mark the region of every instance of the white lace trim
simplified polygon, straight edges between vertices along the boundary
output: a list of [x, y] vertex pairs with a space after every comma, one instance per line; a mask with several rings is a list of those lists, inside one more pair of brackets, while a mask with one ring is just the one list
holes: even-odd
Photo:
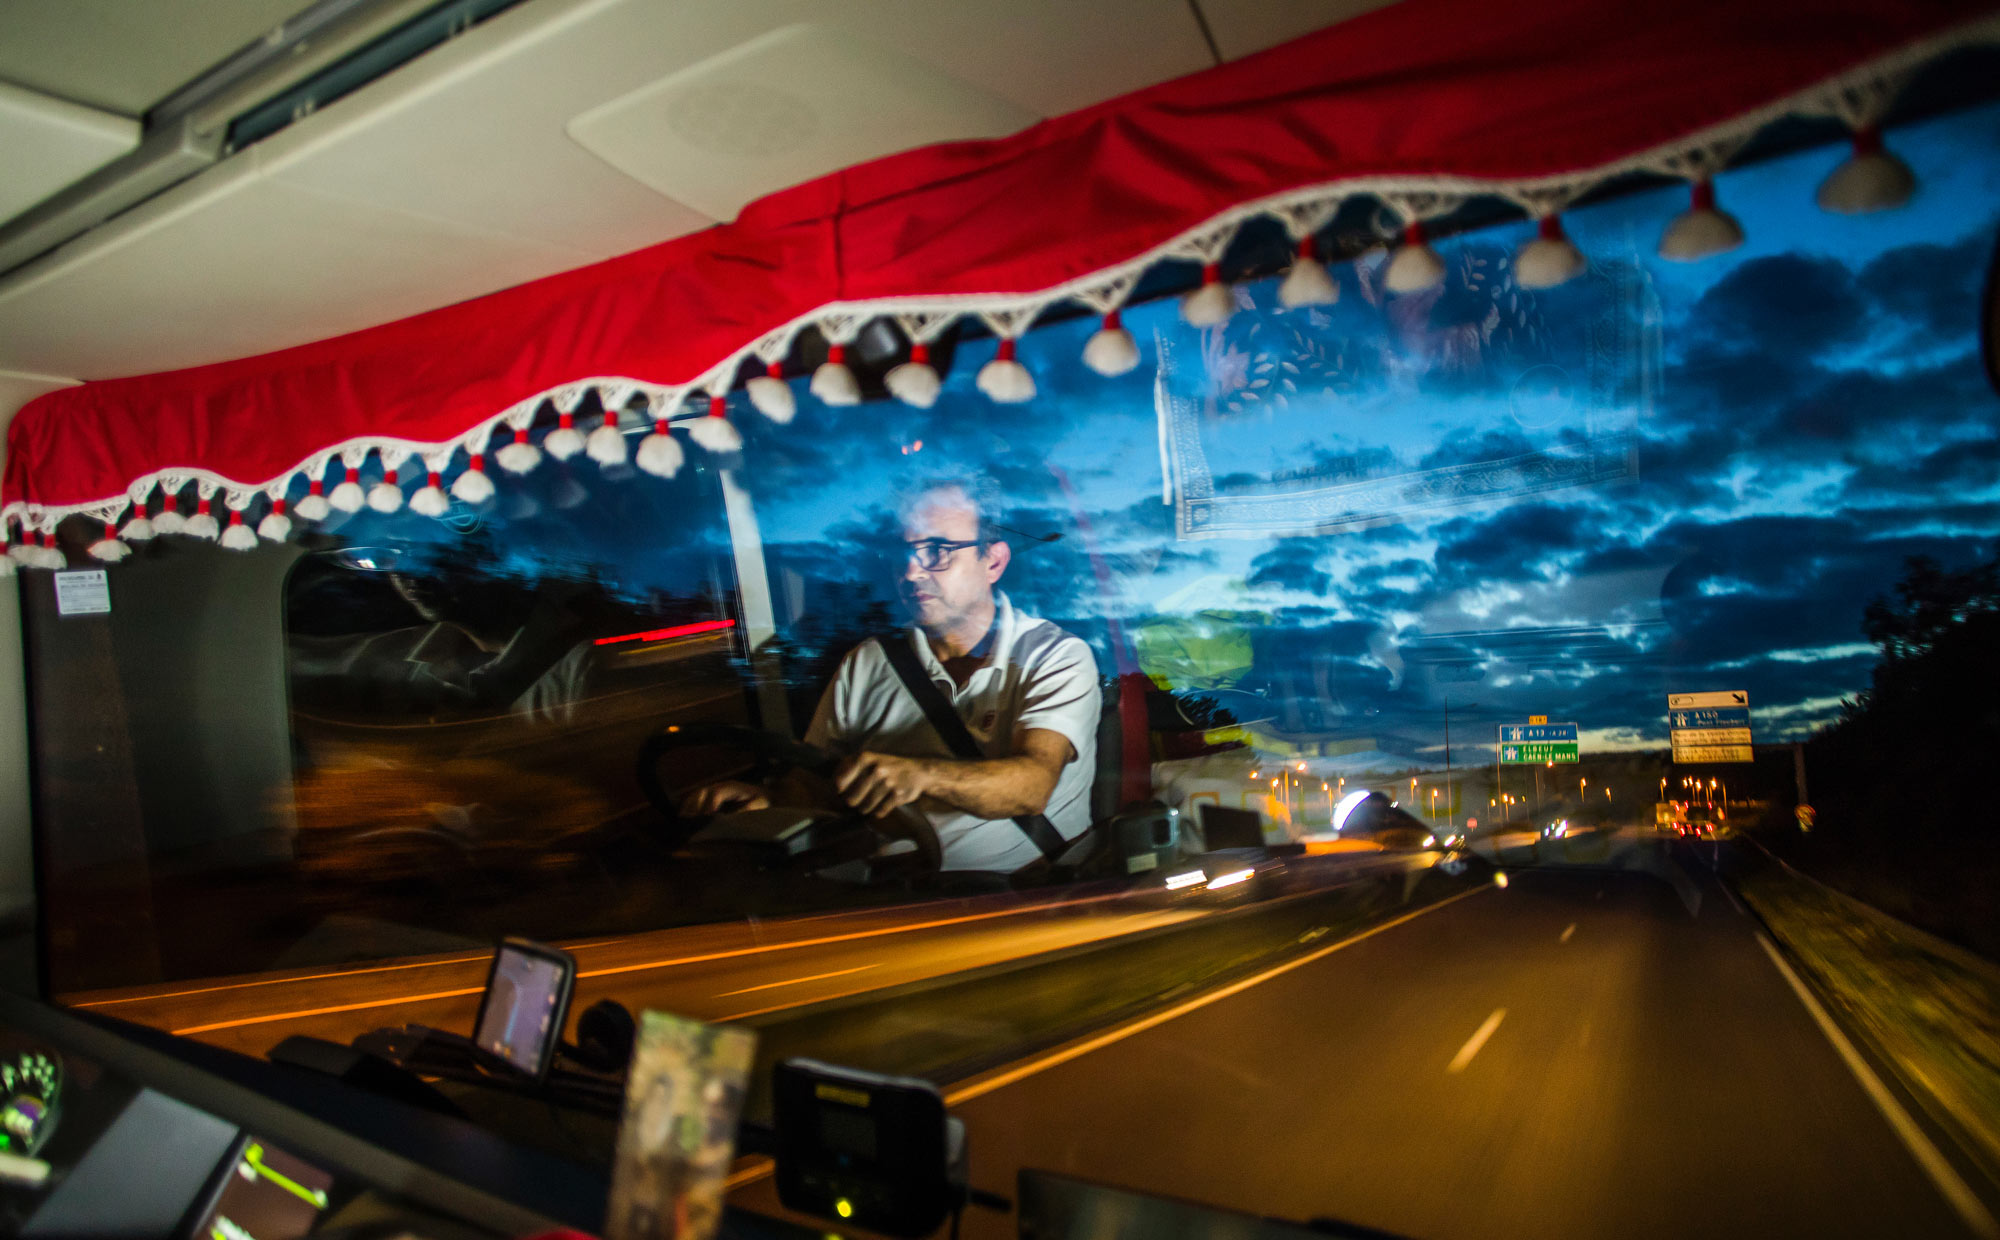
[[978, 317], [1003, 338], [1017, 336], [1044, 311], [1061, 302], [1076, 302], [1101, 315], [1121, 308], [1147, 270], [1164, 261], [1218, 262], [1244, 224], [1261, 216], [1277, 220], [1295, 242], [1322, 229], [1351, 198], [1373, 198], [1403, 223], [1443, 217], [1474, 197], [1500, 197], [1535, 218], [1558, 211], [1602, 184], [1634, 172], [1651, 172], [1693, 180], [1712, 177], [1765, 126], [1788, 116], [1836, 117], [1854, 129], [1876, 125], [1917, 67], [1951, 50], [2000, 42], [2000, 15], [1990, 15], [1914, 43], [1745, 114], [1594, 168], [1537, 178], [1513, 180], [1437, 175], [1361, 175], [1302, 187], [1238, 204], [1120, 263], [1038, 291], [921, 295], [829, 303], [763, 333], [688, 381], [666, 383], [612, 375], [573, 379], [519, 401], [444, 441], [419, 441], [388, 435], [360, 436], [318, 449], [299, 464], [266, 479], [246, 482], [197, 466], [174, 465], [134, 478], [123, 495], [71, 505], [38, 505], [15, 499], [0, 505], [0, 519], [39, 533], [76, 513], [107, 522], [163, 486], [176, 492], [193, 480], [203, 496], [226, 490], [231, 509], [248, 505], [258, 492], [284, 496], [295, 479], [323, 477], [334, 457], [358, 468], [372, 453], [397, 464], [415, 455], [437, 470], [458, 452], [485, 453], [495, 432], [528, 428], [544, 401], [572, 413], [594, 387], [606, 408], [621, 409], [635, 396], [645, 397], [647, 415], [662, 426], [708, 415], [704, 399], [684, 404], [695, 393], [727, 394], [744, 360], [782, 361], [800, 332], [814, 327], [829, 344], [849, 345], [872, 319], [893, 319], [912, 341], [932, 342], [960, 318]]

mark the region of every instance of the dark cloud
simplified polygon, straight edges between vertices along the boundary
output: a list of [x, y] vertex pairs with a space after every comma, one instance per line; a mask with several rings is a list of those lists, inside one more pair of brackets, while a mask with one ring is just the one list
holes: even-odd
[[1437, 578], [1442, 585], [1461, 586], [1492, 578], [1517, 580], [1533, 573], [1552, 558], [1581, 548], [1599, 539], [1598, 513], [1585, 504], [1561, 505], [1533, 501], [1517, 503], [1488, 516], [1460, 518], [1450, 521], [1438, 531]]
[[1785, 254], [1752, 259], [1737, 266], [1702, 294], [1688, 313], [1687, 328], [1691, 336], [1714, 341], [1733, 353], [1791, 358], [1824, 355], [1858, 340], [1867, 330], [1869, 306], [1848, 267], [1836, 259], [1822, 255]]
[[1314, 537], [1280, 540], [1275, 546], [1253, 559], [1247, 581], [1250, 586], [1268, 585], [1320, 595], [1328, 593], [1332, 581], [1330, 573], [1319, 567], [1318, 560], [1326, 549], [1322, 540]]
[[1955, 244], [1917, 243], [1887, 251], [1859, 271], [1857, 286], [1874, 301], [1878, 315], [1902, 319], [1912, 331], [1935, 339], [1966, 336], [1976, 326], [1982, 282], [1993, 244], [1990, 232], [1976, 229]]

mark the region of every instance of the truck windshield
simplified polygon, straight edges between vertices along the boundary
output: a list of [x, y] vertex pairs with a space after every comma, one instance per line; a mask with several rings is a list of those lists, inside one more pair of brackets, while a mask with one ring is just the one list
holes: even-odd
[[[1746, 240], [1695, 264], [1654, 253], [1685, 188], [1640, 191], [1564, 213], [1588, 269], [1556, 287], [1526, 287], [1514, 257], [1534, 225], [1513, 222], [1440, 240], [1441, 282], [1394, 293], [1380, 246], [1328, 263], [1338, 300], [1288, 308], [1283, 270], [1232, 287], [1225, 321], [1194, 327], [1171, 296], [1124, 310], [1137, 364], [1114, 376], [1096, 316], [1045, 319], [1017, 341], [1034, 398], [993, 401], [995, 338], [969, 325], [930, 342], [936, 401], [911, 404], [905, 339], [882, 321], [855, 348], [868, 401], [830, 408], [798, 376], [788, 425], [733, 407], [741, 454], [695, 452], [674, 479], [556, 461], [441, 519], [364, 510], [247, 555], [165, 537], [113, 571], [110, 615], [62, 616], [47, 586], [25, 590], [47, 984], [64, 1001], [257, 1055], [294, 1033], [341, 1040], [404, 1022], [468, 1030], [493, 941], [517, 933], [575, 953], [579, 1009], [599, 998], [756, 1027], [762, 1060], [791, 1053], [935, 1079], [983, 1132], [974, 1171], [1003, 1190], [1023, 1165], [1296, 1219], [1333, 1215], [1416, 1234], [1738, 1229], [1764, 1205], [1686, 1199], [1688, 1179], [1825, 1134], [1805, 1198], [1786, 1195], [1767, 1220], [1929, 1235], [1961, 1226], [1789, 987], [1856, 985], [1889, 1047], [1957, 1040], [1991, 1055], [2000, 990], [1937, 962], [2000, 954], [1994, 851], [1979, 842], [2000, 600], [2000, 438], [1979, 342], [1981, 288], [2000, 224], [2000, 109], [1985, 105], [1896, 133], [1921, 189], [1900, 211], [1852, 217], [1818, 211], [1812, 188], [1845, 151], [1814, 147], [1728, 174], [1718, 185]], [[888, 654], [899, 642], [965, 737], [942, 736]], [[1945, 1086], [1977, 1132], [1991, 1076]], [[1868, 934], [1895, 939], [1896, 970], [1868, 973]]]

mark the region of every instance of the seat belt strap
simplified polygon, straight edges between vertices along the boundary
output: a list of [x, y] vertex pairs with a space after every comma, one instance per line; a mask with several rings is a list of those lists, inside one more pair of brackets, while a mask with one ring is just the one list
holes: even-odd
[[[966, 760], [987, 760], [987, 756], [948, 700], [923, 667], [906, 634], [874, 638], [904, 687], [948, 749], [958, 758]], [[1044, 814], [1017, 815], [1012, 820], [1052, 864], [1070, 845]]]

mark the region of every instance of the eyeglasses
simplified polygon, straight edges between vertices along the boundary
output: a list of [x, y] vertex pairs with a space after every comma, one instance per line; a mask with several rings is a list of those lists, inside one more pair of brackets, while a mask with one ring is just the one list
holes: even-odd
[[956, 541], [940, 539], [927, 539], [907, 543], [908, 555], [916, 561], [919, 567], [927, 571], [942, 569], [958, 550], [979, 546], [978, 540]]

